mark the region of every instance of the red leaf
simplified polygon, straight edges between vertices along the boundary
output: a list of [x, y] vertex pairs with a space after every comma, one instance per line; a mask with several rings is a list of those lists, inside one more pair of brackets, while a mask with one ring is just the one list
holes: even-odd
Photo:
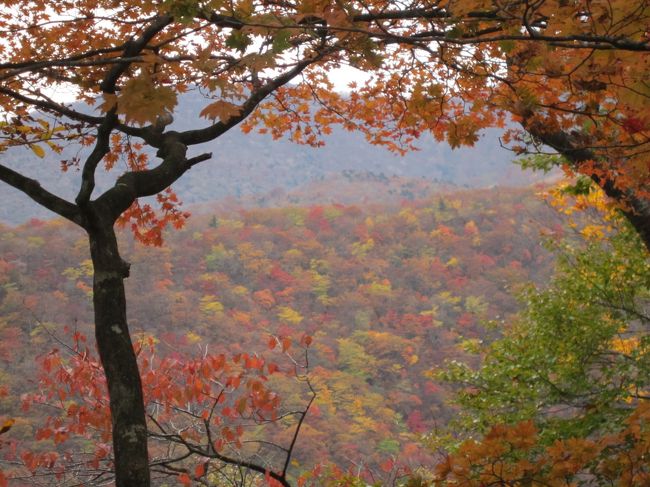
[[194, 390], [197, 395], [201, 394], [203, 390], [203, 383], [199, 380], [201, 379], [196, 378], [194, 382]]
[[191, 486], [191, 479], [188, 474], [184, 473], [183, 473], [179, 475], [178, 479], [181, 484], [188, 487]]
[[623, 127], [628, 133], [633, 134], [644, 130], [645, 126], [644, 122], [640, 119], [635, 117], [628, 117], [622, 123]]

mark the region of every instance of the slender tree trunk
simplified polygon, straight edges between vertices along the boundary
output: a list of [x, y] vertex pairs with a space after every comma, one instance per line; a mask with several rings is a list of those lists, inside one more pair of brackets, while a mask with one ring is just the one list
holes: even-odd
[[91, 254], [94, 267], [93, 299], [94, 307], [96, 341], [108, 384], [115, 462], [116, 487], [148, 487], [150, 483], [147, 444], [147, 432], [141, 382], [137, 363], [128, 328], [126, 316], [126, 298], [123, 280], [129, 275], [129, 265], [121, 259], [112, 222], [105, 224], [99, 224], [88, 229]]

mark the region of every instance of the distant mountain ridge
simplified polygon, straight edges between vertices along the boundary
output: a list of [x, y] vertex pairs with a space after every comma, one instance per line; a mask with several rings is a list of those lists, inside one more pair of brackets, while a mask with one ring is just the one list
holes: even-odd
[[[274, 200], [270, 195], [306, 191], [325, 180], [351, 182], [351, 175], [375, 175], [379, 178], [417, 179], [420, 186], [423, 180], [431, 184], [442, 184], [448, 186], [487, 187], [495, 185], [520, 186], [527, 185], [540, 178], [511, 164], [512, 154], [500, 146], [496, 129], [487, 131], [474, 147], [453, 150], [445, 143], [438, 143], [430, 137], [423, 137], [418, 144], [421, 150], [399, 157], [380, 147], [370, 145], [361, 134], [335, 128], [332, 135], [325, 139], [326, 146], [319, 149], [298, 145], [287, 140], [273, 140], [271, 136], [254, 133], [246, 134], [234, 129], [213, 142], [190, 148], [190, 154], [212, 151], [212, 159], [193, 168], [174, 187], [183, 202], [187, 204], [198, 204], [233, 198], [243, 203], [259, 200]], [[35, 158], [30, 150], [18, 150], [5, 154], [2, 162], [41, 182], [44, 187], [63, 197], [73, 199], [78, 189], [81, 171], [73, 168], [66, 173], [60, 171], [60, 160], [78, 156], [82, 161], [89, 148], [69, 147], [60, 155], [48, 153], [43, 160]], [[53, 215], [9, 186], [2, 184], [0, 188], [0, 221], [17, 225], [33, 217], [44, 219]], [[181, 97], [175, 115], [174, 129], [182, 130], [207, 124], [197, 116], [206, 101], [197, 94], [190, 93]], [[98, 189], [109, 187], [120, 174], [119, 166], [109, 173], [98, 171]], [[311, 197], [309, 203], [332, 202], [332, 195], [323, 195], [324, 202]]]

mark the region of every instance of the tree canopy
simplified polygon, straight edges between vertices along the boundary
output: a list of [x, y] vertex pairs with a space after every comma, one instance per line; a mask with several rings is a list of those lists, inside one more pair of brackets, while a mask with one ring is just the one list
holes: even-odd
[[545, 289], [529, 288], [520, 296], [524, 307], [515, 323], [506, 329], [505, 336], [486, 347], [481, 368], [477, 371], [456, 361], [445, 373], [446, 377], [465, 385], [458, 398], [467, 413], [461, 422], [468, 428], [480, 429], [495, 422], [515, 422], [537, 417], [537, 425], [544, 425], [544, 436], [547, 441], [570, 435], [587, 436], [598, 430], [616, 429], [623, 423], [632, 405], [648, 399], [648, 321], [647, 310], [650, 269], [646, 253], [634, 231], [622, 223], [620, 218], [610, 214], [609, 233], [602, 224], [603, 219], [583, 219], [580, 226], [586, 242], [566, 240], [553, 246], [559, 257], [556, 274]]
[[[1, 101], [6, 117], [3, 148], [25, 144], [40, 156], [48, 144], [54, 151], [59, 144], [80, 142], [94, 148], [83, 164], [83, 181], [75, 202], [79, 209], [88, 204], [94, 187], [93, 173], [101, 162], [111, 168], [121, 153], [132, 169], [104, 199], [121, 200], [111, 213], [112, 218], [127, 210], [137, 197], [159, 193], [193, 165], [209, 157], [205, 153], [186, 158], [186, 148], [214, 138], [247, 118], [267, 96], [266, 110], [258, 111], [245, 126], [261, 123], [277, 137], [288, 131], [297, 142], [316, 144], [334, 122], [365, 131], [371, 141], [399, 151], [427, 131], [456, 145], [473, 143], [481, 128], [518, 121], [527, 132], [505, 134], [504, 141], [520, 151], [545, 145], [561, 153], [565, 169], [589, 175], [622, 205], [647, 242], [648, 103], [648, 7], [645, 1], [535, 1], [449, 0], [401, 2], [277, 2], [242, 0], [238, 2], [169, 0], [161, 2], [57, 2], [56, 6], [7, 1], [0, 24], [8, 39], [3, 49]], [[179, 91], [198, 88], [207, 95], [201, 115], [213, 123], [179, 134], [167, 129]], [[34, 187], [14, 173], [3, 169], [1, 177], [68, 218], [80, 220], [79, 211]], [[332, 93], [331, 70], [349, 64], [370, 74], [369, 81], [354, 87], [350, 97]], [[165, 197], [162, 218], [130, 212], [124, 218], [143, 219], [140, 223], [157, 224], [184, 218]], [[56, 103], [47, 88], [61, 84], [95, 109]], [[138, 143], [156, 147], [165, 165], [144, 174], [145, 161], [136, 155]]]
[[[452, 446], [452, 453], [436, 467], [436, 473], [443, 485], [526, 484], [646, 485], [649, 479], [648, 462], [650, 431], [647, 427], [649, 362], [648, 307], [648, 255], [635, 232], [611, 209], [605, 218], [585, 218], [584, 211], [573, 225], [580, 230], [580, 238], [567, 238], [553, 245], [560, 254], [555, 276], [544, 289], [530, 287], [521, 295], [525, 305], [515, 322], [505, 328], [504, 336], [485, 347], [481, 366], [477, 370], [456, 360], [441, 374], [459, 385], [458, 403], [462, 405], [455, 431], [471, 432], [468, 439]], [[591, 191], [589, 197], [579, 196], [577, 206], [603, 209], [598, 193]], [[568, 206], [563, 211], [570, 212], [575, 208]], [[480, 440], [473, 438], [479, 432]]]

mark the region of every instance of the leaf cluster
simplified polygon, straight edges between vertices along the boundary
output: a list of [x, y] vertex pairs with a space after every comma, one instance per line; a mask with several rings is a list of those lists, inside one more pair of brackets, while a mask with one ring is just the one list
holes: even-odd
[[644, 248], [633, 230], [620, 222], [619, 231], [608, 241], [589, 242], [581, 248], [569, 243], [555, 248], [560, 254], [556, 273], [547, 288], [529, 287], [520, 297], [524, 308], [515, 322], [506, 329], [504, 337], [486, 346], [481, 367], [475, 370], [463, 363], [452, 363], [444, 375], [446, 379], [463, 385], [458, 398], [464, 412], [460, 424], [473, 431], [484, 431], [496, 422], [510, 423], [534, 418], [541, 429], [541, 439], [546, 441], [573, 436], [585, 437], [597, 431], [609, 431], [617, 428], [635, 403], [646, 398], [650, 380], [650, 347], [648, 310], [650, 283], [650, 265]]

